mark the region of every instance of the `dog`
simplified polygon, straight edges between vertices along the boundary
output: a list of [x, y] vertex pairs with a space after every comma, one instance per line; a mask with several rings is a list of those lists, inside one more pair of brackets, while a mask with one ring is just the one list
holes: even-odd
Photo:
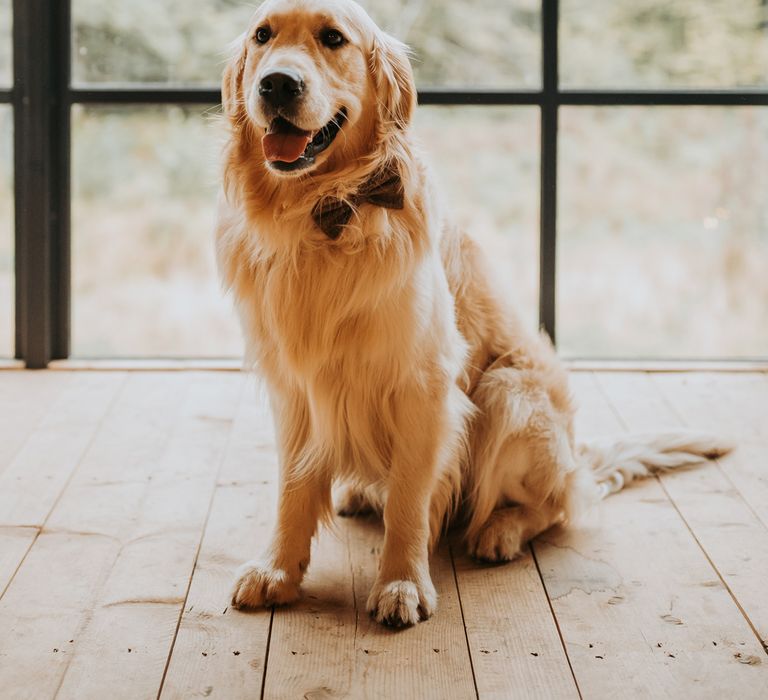
[[529, 540], [554, 525], [571, 523], [579, 512], [636, 477], [723, 454], [727, 448], [707, 436], [673, 434], [603, 446], [576, 444], [567, 375], [546, 337], [528, 332], [491, 280], [481, 247], [447, 220], [410, 126], [418, 97], [406, 46], [379, 29], [360, 6], [350, 0], [267, 0], [258, 10], [223, 74], [222, 101], [227, 130], [216, 235], [217, 260], [224, 285], [232, 292], [246, 341], [246, 359], [265, 380], [275, 421], [280, 463], [280, 498], [274, 536], [262, 559], [245, 563], [237, 573], [231, 600], [236, 609], [296, 601], [318, 523], [332, 516], [334, 487], [338, 512], [347, 515], [375, 510], [383, 515], [385, 533], [378, 572], [366, 606], [378, 622], [406, 627], [431, 616], [438, 600], [429, 572], [429, 553], [447, 525], [459, 523], [472, 556], [490, 562], [513, 560]]

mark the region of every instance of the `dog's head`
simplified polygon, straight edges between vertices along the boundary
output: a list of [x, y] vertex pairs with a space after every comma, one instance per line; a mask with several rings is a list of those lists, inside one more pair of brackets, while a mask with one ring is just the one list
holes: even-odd
[[263, 156], [264, 166], [269, 173], [283, 177], [307, 173], [315, 169], [330, 171], [373, 153], [387, 141], [387, 136], [405, 130], [410, 121], [416, 99], [413, 75], [405, 46], [378, 29], [362, 8], [351, 0], [267, 0], [257, 11], [247, 32], [238, 41], [238, 52], [225, 69], [222, 90], [224, 110], [235, 129], [249, 129], [256, 157]]

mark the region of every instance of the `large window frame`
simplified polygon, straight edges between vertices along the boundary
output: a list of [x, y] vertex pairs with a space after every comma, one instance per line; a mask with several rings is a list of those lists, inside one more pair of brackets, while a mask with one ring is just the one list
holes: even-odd
[[[71, 277], [71, 241], [70, 218], [71, 182], [71, 108], [77, 104], [122, 105], [219, 104], [221, 97], [218, 88], [181, 88], [151, 85], [100, 85], [96, 87], [74, 87], [71, 83], [71, 0], [13, 0], [13, 38], [14, 80], [12, 89], [0, 89], [0, 102], [14, 105], [15, 249], [16, 327], [15, 356], [30, 368], [45, 368], [50, 361], [70, 357]], [[419, 89], [420, 105], [536, 106], [540, 111], [539, 324], [555, 341], [556, 335], [558, 128], [559, 108], [566, 106], [768, 106], [768, 89], [690, 90], [600, 90], [560, 89], [558, 74], [559, 24], [559, 0], [542, 0], [541, 30], [542, 72], [541, 89]]]

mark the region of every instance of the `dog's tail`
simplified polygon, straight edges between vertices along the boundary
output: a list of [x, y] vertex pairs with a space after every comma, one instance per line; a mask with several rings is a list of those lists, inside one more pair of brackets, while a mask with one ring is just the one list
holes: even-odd
[[726, 455], [732, 450], [733, 446], [724, 440], [705, 434], [683, 431], [644, 436], [640, 435], [608, 441], [593, 441], [579, 446], [580, 457], [591, 469], [591, 473], [598, 486], [600, 499], [619, 491], [635, 479], [647, 477], [655, 473], [697, 464]]

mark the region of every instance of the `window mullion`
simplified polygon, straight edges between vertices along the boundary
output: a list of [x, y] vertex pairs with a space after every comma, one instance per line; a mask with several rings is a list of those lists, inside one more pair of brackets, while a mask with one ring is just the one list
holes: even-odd
[[13, 0], [14, 72], [15, 236], [16, 262], [16, 356], [32, 368], [44, 368], [50, 360], [67, 357], [69, 352], [70, 276], [70, 219], [69, 134], [70, 124], [68, 95], [70, 52], [69, 0]]
[[556, 278], [557, 194], [557, 157], [559, 91], [558, 80], [558, 23], [559, 5], [558, 0], [542, 0], [542, 79], [540, 176], [540, 244], [539, 324], [549, 335], [554, 343], [556, 338]]

